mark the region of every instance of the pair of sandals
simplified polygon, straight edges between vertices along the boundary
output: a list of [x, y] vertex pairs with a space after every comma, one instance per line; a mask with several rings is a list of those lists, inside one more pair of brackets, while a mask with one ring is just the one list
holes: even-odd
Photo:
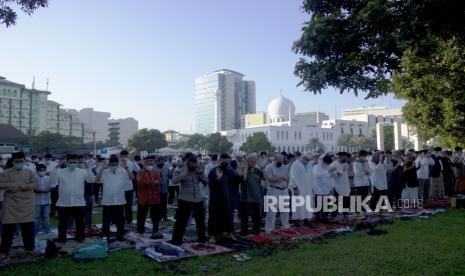
[[234, 254], [233, 257], [234, 257], [236, 261], [240, 261], [241, 262], [246, 261], [252, 259], [251, 257], [245, 254]]

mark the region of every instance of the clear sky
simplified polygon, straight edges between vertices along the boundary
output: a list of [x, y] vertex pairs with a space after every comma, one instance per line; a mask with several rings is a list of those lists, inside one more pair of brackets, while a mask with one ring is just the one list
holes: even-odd
[[225, 67], [245, 74], [245, 78], [256, 81], [257, 111], [265, 111], [269, 102], [279, 96], [281, 88], [284, 96], [294, 101], [297, 112], [312, 111], [324, 111], [333, 118], [336, 110], [339, 117], [341, 109], [360, 106], [379, 105], [401, 106], [401, 102], [389, 96], [373, 100], [364, 100], [363, 96], [341, 95], [332, 89], [317, 97], [296, 86], [299, 80], [292, 73], [298, 57], [291, 50], [293, 41], [300, 37], [302, 24], [310, 17], [299, 10], [302, 0], [49, 0], [49, 7], [38, 11], [31, 17], [21, 13], [16, 26], [9, 28], [0, 25], [0, 74], [12, 81], [32, 85], [32, 75], [36, 75], [36, 88], [44, 90], [46, 79], [50, 79], [51, 99], [63, 104], [65, 108], [77, 108], [92, 107], [97, 110], [111, 112], [114, 118], [133, 117], [140, 121], [140, 127], [157, 128], [161, 130], [173, 129], [189, 133], [193, 124], [194, 82], [195, 77]]

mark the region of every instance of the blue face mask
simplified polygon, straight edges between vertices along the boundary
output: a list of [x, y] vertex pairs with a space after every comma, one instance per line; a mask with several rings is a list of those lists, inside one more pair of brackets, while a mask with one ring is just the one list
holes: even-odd
[[68, 164], [68, 168], [72, 171], [76, 169], [77, 165], [78, 164], [72, 163], [70, 164]]
[[111, 166], [110, 168], [112, 172], [116, 172], [118, 168], [118, 166]]
[[340, 164], [341, 163], [343, 164], [347, 162], [347, 160], [340, 160]]
[[309, 160], [305, 159], [301, 159], [301, 162], [305, 165], [307, 165], [309, 162]]
[[14, 164], [15, 169], [19, 171], [23, 169], [24, 168], [24, 164], [22, 163], [16, 163], [18, 164]]

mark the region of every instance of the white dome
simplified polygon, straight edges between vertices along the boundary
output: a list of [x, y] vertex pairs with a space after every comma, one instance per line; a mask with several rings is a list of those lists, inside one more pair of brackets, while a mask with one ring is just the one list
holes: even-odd
[[[290, 100], [282, 96], [280, 96], [269, 103], [268, 108], [268, 115], [272, 123], [273, 122], [288, 121], [288, 120], [293, 118], [295, 114], [295, 107], [294, 103]], [[291, 118], [288, 118], [290, 114]]]

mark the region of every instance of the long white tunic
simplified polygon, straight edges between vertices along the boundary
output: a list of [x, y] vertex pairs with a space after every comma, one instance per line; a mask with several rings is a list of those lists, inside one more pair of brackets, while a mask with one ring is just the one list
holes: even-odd
[[384, 162], [380, 162], [377, 164], [371, 160], [370, 159], [369, 164], [371, 171], [371, 175], [370, 177], [372, 186], [376, 188], [378, 190], [388, 190], [387, 181], [388, 162], [386, 159]]
[[370, 174], [370, 170], [368, 166], [368, 161], [362, 162], [360, 160], [356, 160], [353, 165], [354, 171], [354, 186], [356, 187], [369, 186], [370, 184], [369, 176]]
[[313, 193], [316, 195], [331, 195], [332, 193], [332, 183], [331, 179], [332, 175], [329, 171], [329, 167], [322, 166], [321, 164], [318, 164], [313, 167], [314, 180]]
[[[299, 192], [299, 195], [305, 198], [313, 195], [313, 162], [311, 161], [304, 165], [300, 160], [293, 163], [290, 169], [290, 179], [289, 186], [291, 189], [298, 188]], [[307, 219], [311, 219], [313, 215], [306, 207], [304, 203], [304, 206], [296, 206], [296, 209], [294, 213], [292, 213], [292, 218], [298, 220]]]
[[350, 186], [348, 176], [348, 164], [346, 163], [342, 163], [336, 160], [328, 167], [331, 168], [336, 168], [334, 172], [330, 175], [332, 175], [332, 181], [333, 187], [338, 194], [338, 195], [343, 196], [349, 196], [350, 194]]

